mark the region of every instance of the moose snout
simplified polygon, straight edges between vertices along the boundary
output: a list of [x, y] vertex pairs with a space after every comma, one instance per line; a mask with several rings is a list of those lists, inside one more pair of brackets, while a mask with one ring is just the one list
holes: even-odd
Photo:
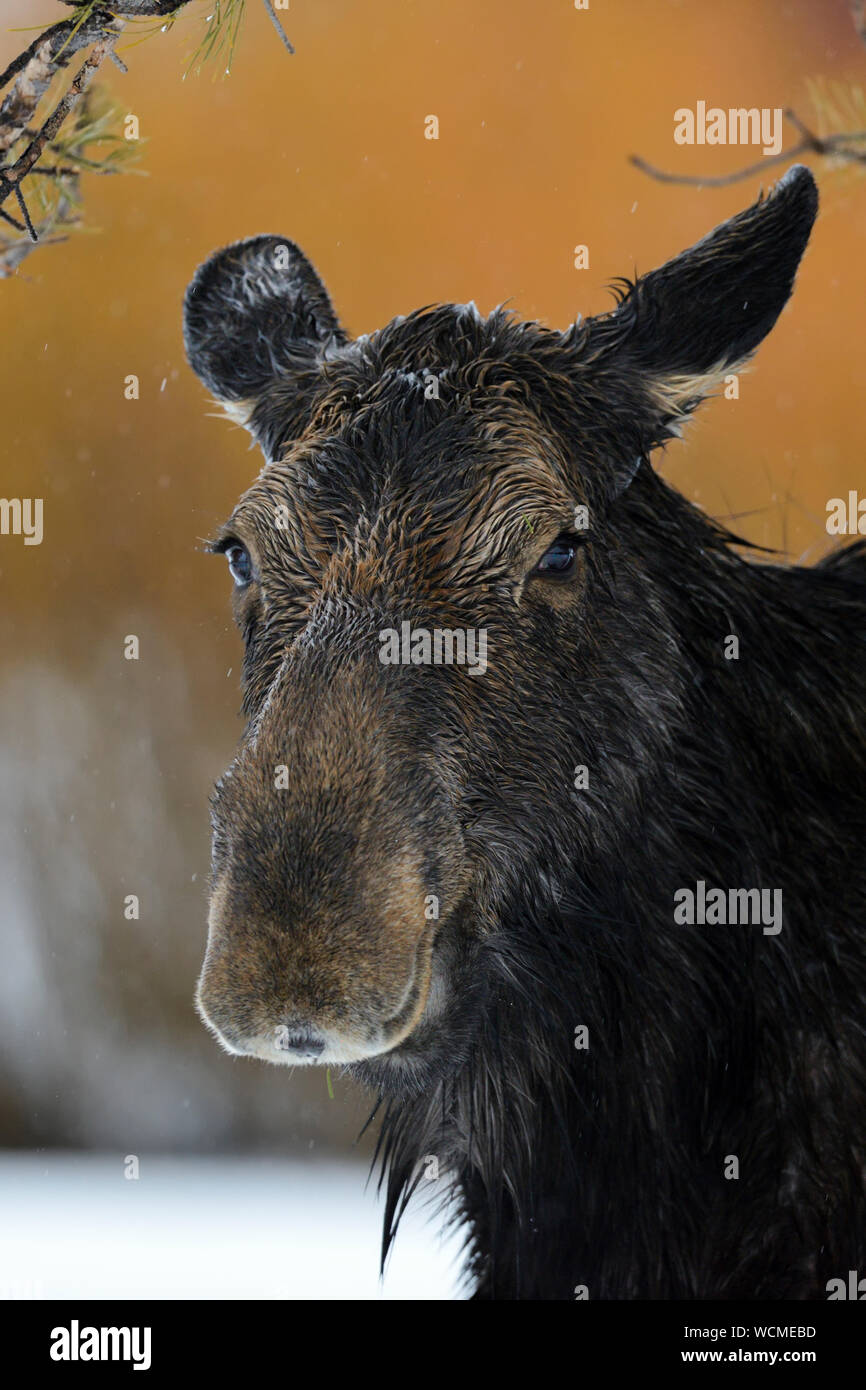
[[437, 934], [464, 892], [465, 847], [453, 800], [419, 721], [407, 731], [405, 702], [385, 686], [373, 647], [366, 661], [341, 662], [337, 644], [322, 656], [307, 648], [293, 656], [271, 690], [266, 708], [213, 797], [214, 853], [207, 949], [196, 998], [202, 1018], [229, 1051], [282, 1064], [335, 1064], [362, 1061], [397, 1048], [417, 1028], [430, 999]]
[[[196, 996], [200, 1015], [229, 1052], [285, 1065], [349, 1064], [392, 1050], [411, 1033], [424, 1013], [430, 990], [436, 922], [427, 922], [403, 883], [396, 917], [368, 911], [353, 919], [334, 920], [322, 904], [316, 923], [297, 924], [288, 913], [276, 920], [250, 917], [249, 905], [242, 911], [234, 894], [223, 885], [214, 894], [207, 953]], [[397, 907], [392, 894], [385, 893], [389, 908]]]

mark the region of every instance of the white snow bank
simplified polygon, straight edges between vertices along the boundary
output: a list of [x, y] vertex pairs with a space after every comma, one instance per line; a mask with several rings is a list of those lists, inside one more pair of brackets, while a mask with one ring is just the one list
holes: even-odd
[[402, 1223], [383, 1285], [377, 1275], [382, 1208], [363, 1166], [313, 1158], [306, 1162], [258, 1159], [141, 1156], [139, 1180], [125, 1179], [123, 1155], [0, 1154], [0, 1296], [7, 1298], [115, 1298], [119, 1299], [250, 1298], [318, 1300], [363, 1299], [439, 1300], [459, 1297], [459, 1239], [440, 1240], [437, 1220], [418, 1203]]

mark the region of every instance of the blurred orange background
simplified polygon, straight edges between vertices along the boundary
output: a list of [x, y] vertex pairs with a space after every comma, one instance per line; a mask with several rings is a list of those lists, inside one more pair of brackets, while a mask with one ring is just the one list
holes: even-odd
[[[0, 1142], [174, 1147], [351, 1141], [364, 1105], [342, 1081], [332, 1102], [318, 1073], [290, 1078], [223, 1058], [196, 1020], [190, 1003], [204, 941], [208, 790], [237, 741], [239, 643], [230, 624], [225, 564], [198, 551], [260, 466], [242, 431], [219, 419], [183, 360], [180, 311], [183, 291], [197, 264], [220, 244], [269, 231], [297, 240], [321, 272], [346, 327], [359, 334], [424, 303], [474, 299], [483, 312], [507, 299], [518, 313], [556, 325], [611, 307], [610, 280], [656, 266], [749, 202], [787, 166], [717, 190], [656, 183], [627, 162], [631, 152], [679, 173], [725, 174], [761, 157], [754, 148], [682, 148], [672, 141], [676, 107], [790, 107], [815, 124], [808, 80], [862, 85], [866, 60], [845, 0], [656, 0], [591, 0], [586, 12], [563, 0], [295, 0], [280, 16], [297, 52], [283, 50], [262, 6], [250, 0], [229, 77], [217, 66], [183, 78], [212, 5], [194, 0], [171, 29], [137, 45], [131, 28], [118, 46], [129, 75], [106, 65], [99, 78], [140, 122], [142, 176], [83, 179], [85, 231], [37, 251], [2, 285], [3, 496], [44, 498], [44, 543], [0, 537], [2, 850], [4, 959], [13, 962], [0, 989]], [[823, 206], [792, 302], [741, 383], [739, 401], [713, 400], [658, 463], [672, 483], [755, 542], [812, 560], [831, 546], [824, 525], [827, 500], [864, 484], [863, 307], [866, 300], [866, 176], [813, 159]], [[0, 56], [3, 67], [33, 36], [13, 29], [68, 17], [52, 0], [5, 4]], [[123, 919], [125, 894], [141, 895], [141, 921]], [[123, 638], [140, 635], [141, 660], [123, 660]], [[574, 270], [575, 244], [589, 246], [590, 269]], [[140, 400], [124, 399], [124, 377], [140, 377]], [[440, 140], [424, 139], [426, 115], [439, 117]]]

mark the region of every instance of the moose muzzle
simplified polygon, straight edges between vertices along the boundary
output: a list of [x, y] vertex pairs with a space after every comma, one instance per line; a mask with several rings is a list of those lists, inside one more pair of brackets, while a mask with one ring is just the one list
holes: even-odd
[[217, 787], [214, 799], [213, 877], [207, 951], [196, 997], [201, 1015], [230, 1052], [288, 1064], [353, 1063], [392, 1050], [411, 1034], [423, 1015], [430, 995], [435, 944], [440, 922], [461, 894], [464, 850], [453, 805], [435, 772], [435, 760], [423, 749], [420, 720], [413, 719], [411, 692], [390, 690], [368, 661], [319, 669], [301, 656], [287, 661], [250, 727], [237, 759]]

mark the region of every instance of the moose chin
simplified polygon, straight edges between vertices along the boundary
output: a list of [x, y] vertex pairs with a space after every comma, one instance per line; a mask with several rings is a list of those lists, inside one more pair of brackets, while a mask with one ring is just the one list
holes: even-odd
[[[467, 1230], [467, 1270], [479, 1299], [572, 1299], [821, 1298], [838, 1271], [866, 1267], [866, 806], [866, 545], [857, 541], [810, 568], [750, 560], [743, 542], [662, 481], [653, 456], [755, 351], [786, 305], [818, 208], [813, 176], [795, 166], [770, 192], [674, 259], [624, 287], [611, 311], [558, 330], [457, 304], [422, 309], [354, 340], [340, 324], [320, 277], [292, 241], [264, 235], [219, 250], [197, 272], [185, 296], [185, 342], [193, 371], [262, 448], [266, 464], [210, 545], [227, 558], [243, 648], [244, 735], [213, 797], [213, 874], [207, 951], [197, 996], [202, 1017], [229, 1051], [278, 1063], [344, 1066], [384, 1098], [379, 1154], [386, 1190], [384, 1252], [429, 1155], [437, 1156]], [[738, 906], [779, 904], [767, 932]], [[698, 884], [706, 909], [688, 916], [678, 907]], [[458, 659], [484, 633], [484, 665]]]

